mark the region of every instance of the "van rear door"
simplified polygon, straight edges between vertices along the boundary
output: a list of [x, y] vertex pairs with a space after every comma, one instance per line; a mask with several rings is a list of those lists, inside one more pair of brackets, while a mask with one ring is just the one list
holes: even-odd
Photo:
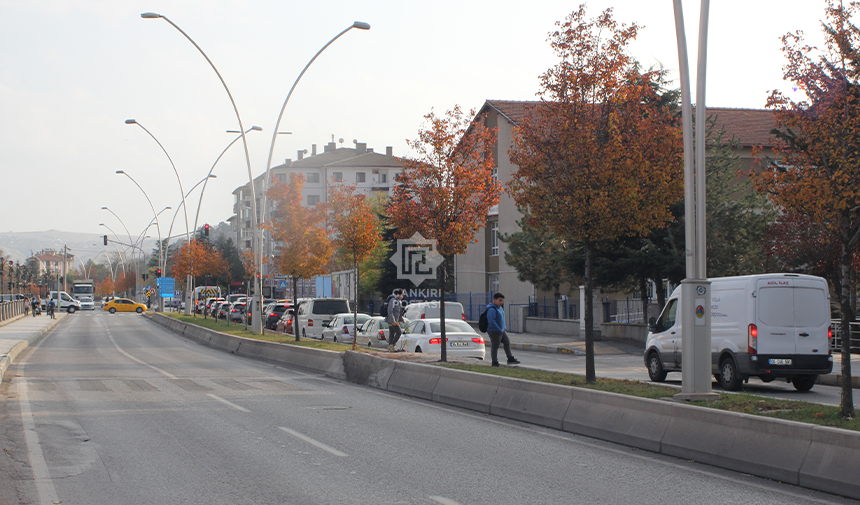
[[813, 279], [791, 278], [765, 278], [757, 281], [756, 303], [757, 307], [758, 354], [788, 355], [821, 353], [826, 348], [829, 308], [826, 283]]

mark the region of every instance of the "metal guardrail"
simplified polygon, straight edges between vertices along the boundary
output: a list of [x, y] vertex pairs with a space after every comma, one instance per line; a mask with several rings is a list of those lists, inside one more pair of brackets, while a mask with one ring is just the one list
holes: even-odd
[[4, 321], [10, 319], [19, 315], [24, 314], [24, 309], [23, 300], [17, 300], [13, 301], [6, 301], [0, 302], [0, 321]]
[[[851, 322], [849, 325], [849, 340], [850, 352], [853, 354], [860, 354], [860, 322]], [[837, 320], [832, 320], [831, 323], [834, 333], [834, 337], [832, 341], [832, 349], [835, 353], [841, 351], [842, 345], [843, 332], [841, 330], [841, 321]]]

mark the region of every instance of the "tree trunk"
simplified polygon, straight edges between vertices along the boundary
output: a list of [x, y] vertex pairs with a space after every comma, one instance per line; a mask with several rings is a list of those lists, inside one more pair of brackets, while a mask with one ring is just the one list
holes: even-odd
[[297, 277], [293, 276], [292, 278], [293, 284], [293, 293], [294, 297], [293, 312], [293, 329], [296, 343], [300, 341], [299, 331], [298, 314], [298, 304]]
[[596, 379], [594, 356], [593, 311], [593, 244], [586, 240], [585, 245], [585, 305], [584, 309], [585, 327], [586, 374], [586, 383], [594, 383]]
[[447, 362], [447, 352], [446, 345], [447, 343], [445, 323], [445, 295], [447, 264], [446, 266], [447, 257], [443, 257], [441, 277], [443, 278], [440, 287], [440, 299], [441, 339], [440, 343], [441, 355], [440, 362]]
[[842, 389], [841, 402], [843, 418], [852, 418], [854, 414], [853, 391], [851, 382], [850, 325], [854, 318], [850, 296], [851, 274], [852, 274], [851, 261], [852, 257], [850, 245], [850, 237], [849, 216], [843, 216], [843, 229], [841, 253], [841, 287], [840, 294], [842, 346], [841, 344], [842, 362], [841, 370], [842, 378]]

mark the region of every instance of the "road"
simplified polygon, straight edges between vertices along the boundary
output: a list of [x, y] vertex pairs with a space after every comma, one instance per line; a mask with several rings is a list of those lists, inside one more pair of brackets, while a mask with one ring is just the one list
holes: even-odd
[[427, 402], [238, 357], [188, 342], [135, 314], [108, 314], [97, 312], [69, 316], [36, 347], [22, 355], [0, 388], [0, 442], [4, 449], [0, 464], [0, 504], [118, 504], [549, 504], [592, 503], [687, 504], [858, 503], [830, 495], [582, 437]]
[[[748, 393], [783, 399], [798, 400], [837, 406], [841, 404], [840, 387], [816, 384], [810, 392], [799, 392], [789, 383], [776, 380], [767, 384], [756, 378], [750, 378], [749, 383], [743, 385], [743, 391]], [[596, 354], [595, 359], [595, 368], [598, 377], [650, 381], [641, 355], [624, 353], [619, 351], [611, 354]], [[530, 368], [585, 375], [585, 357], [568, 354], [518, 351], [515, 356], [522, 362], [521, 366]], [[671, 372], [663, 384], [681, 389], [681, 372]], [[713, 390], [720, 393], [725, 393], [716, 381], [712, 383]], [[860, 403], [860, 394], [855, 390], [855, 407]]]

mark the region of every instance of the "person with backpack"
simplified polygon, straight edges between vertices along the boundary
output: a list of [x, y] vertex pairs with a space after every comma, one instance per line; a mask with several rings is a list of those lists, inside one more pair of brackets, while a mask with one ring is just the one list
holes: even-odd
[[502, 345], [506, 355], [508, 364], [518, 364], [521, 362], [515, 358], [511, 351], [509, 338], [506, 333], [505, 320], [503, 306], [505, 296], [500, 293], [495, 293], [493, 297], [493, 302], [488, 305], [486, 311], [482, 314], [479, 326], [483, 326], [483, 320], [486, 319], [486, 329], [491, 341], [491, 366], [496, 367], [500, 366], [497, 358], [499, 346]]
[[397, 288], [387, 299], [385, 305], [386, 321], [389, 325], [389, 352], [393, 352], [395, 345], [402, 334], [400, 324], [404, 322], [403, 317], [403, 311], [402, 300], [404, 296], [402, 289]]

